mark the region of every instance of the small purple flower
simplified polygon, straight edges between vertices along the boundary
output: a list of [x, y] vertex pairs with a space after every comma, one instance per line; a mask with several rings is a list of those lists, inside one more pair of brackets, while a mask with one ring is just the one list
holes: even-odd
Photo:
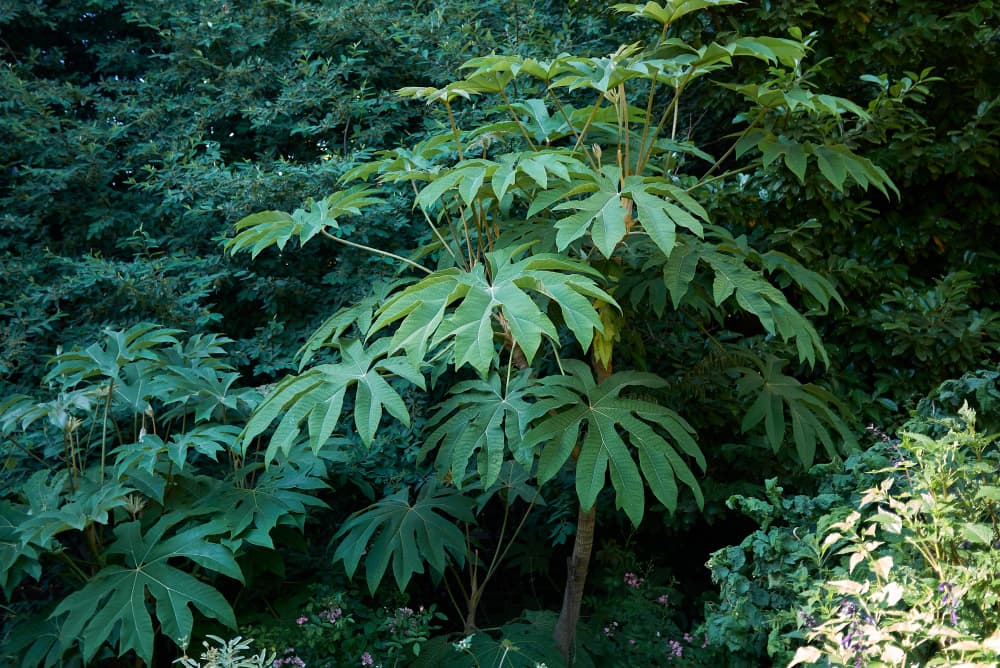
[[953, 593], [954, 584], [949, 582], [943, 582], [938, 585], [938, 591], [942, 592], [942, 603], [948, 610], [951, 623], [954, 626], [958, 624], [957, 610], [959, 603], [958, 597]]
[[342, 610], [339, 606], [321, 611], [318, 615], [319, 619], [332, 623], [336, 622], [342, 615]]
[[306, 624], [308, 620], [308, 618], [304, 616], [300, 616], [300, 617], [296, 619], [296, 624], [301, 626], [302, 625]]
[[623, 578], [624, 582], [629, 586], [636, 589], [642, 586], [644, 579], [636, 574], [631, 572], [626, 572]]
[[669, 597], [667, 594], [663, 594], [657, 598], [656, 601], [658, 603], [665, 606], [669, 604]]
[[671, 639], [668, 643], [670, 650], [670, 655], [679, 658], [683, 656], [683, 647], [680, 642]]
[[300, 658], [294, 655], [295, 651], [294, 648], [286, 648], [284, 652], [285, 656], [274, 660], [272, 664], [272, 668], [306, 668], [306, 663]]
[[371, 666], [375, 663], [370, 653], [366, 651], [361, 656], [361, 666]]

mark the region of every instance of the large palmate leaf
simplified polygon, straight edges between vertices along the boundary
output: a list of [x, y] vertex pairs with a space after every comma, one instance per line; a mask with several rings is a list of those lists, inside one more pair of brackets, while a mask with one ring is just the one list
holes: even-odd
[[422, 388], [425, 379], [404, 356], [385, 357], [389, 346], [388, 339], [380, 339], [367, 348], [353, 339], [340, 344], [341, 361], [317, 366], [301, 374], [289, 376], [280, 381], [259, 406], [248, 422], [241, 437], [244, 449], [274, 421], [281, 418], [270, 440], [264, 459], [270, 463], [280, 451], [287, 455], [306, 423], [311, 447], [315, 453], [328, 441], [340, 418], [347, 390], [354, 388], [354, 422], [359, 435], [366, 444], [370, 444], [382, 418], [383, 408], [405, 424], [409, 425], [409, 413], [402, 398], [382, 375], [396, 375]]
[[67, 661], [66, 648], [59, 642], [60, 626], [56, 620], [48, 618], [48, 610], [29, 614], [18, 614], [11, 620], [5, 629], [2, 657], [18, 661], [7, 665], [23, 668], [50, 668], [80, 665], [79, 661]]
[[[604, 166], [599, 173], [593, 173], [591, 182], [584, 185], [575, 184], [572, 193], [591, 192], [587, 199], [567, 201], [554, 206], [553, 210], [577, 210], [573, 214], [556, 222], [558, 247], [563, 250], [573, 241], [589, 233], [591, 240], [605, 257], [609, 257], [637, 224], [668, 257], [675, 246], [677, 227], [683, 227], [699, 237], [703, 234], [703, 221], [708, 221], [708, 216], [704, 208], [680, 188], [662, 179], [638, 176], [623, 176], [619, 167]], [[635, 211], [631, 214], [628, 209], [633, 203]]]
[[663, 266], [663, 279], [675, 308], [683, 303], [698, 275], [698, 268], [702, 263], [712, 270], [710, 286], [706, 286], [716, 307], [733, 298], [740, 309], [756, 317], [768, 333], [779, 335], [784, 341], [794, 340], [801, 361], [815, 364], [817, 359], [828, 364], [828, 358], [818, 333], [806, 317], [790, 304], [787, 298], [765, 275], [763, 271], [747, 263], [752, 262], [780, 275], [783, 281], [796, 283], [807, 292], [825, 309], [832, 298], [841, 301], [833, 287], [825, 278], [804, 268], [788, 256], [773, 253], [759, 254], [747, 247], [744, 239], [735, 239], [726, 232], [713, 227], [711, 232], [722, 240], [716, 243], [690, 238], [680, 241]]
[[514, 260], [523, 249], [503, 248], [486, 254], [487, 265], [478, 264], [468, 271], [453, 268], [435, 272], [393, 296], [379, 311], [372, 333], [401, 320], [391, 340], [389, 353], [402, 349], [414, 365], [421, 364], [430, 349], [442, 344], [452, 344], [456, 369], [468, 363], [485, 378], [496, 356], [494, 336], [509, 337], [520, 349], [530, 364], [545, 337], [558, 346], [558, 334], [555, 324], [534, 300], [533, 294], [557, 304], [566, 324], [584, 349], [589, 348], [596, 330], [601, 331], [603, 326], [592, 300], [616, 304], [589, 276], [600, 274], [584, 263], [560, 255], [540, 254]]
[[139, 521], [120, 524], [115, 530], [117, 540], [106, 550], [109, 556], [124, 555], [124, 565], [108, 565], [100, 571], [80, 590], [65, 598], [53, 612], [53, 617], [67, 616], [60, 631], [60, 641], [65, 647], [79, 641], [85, 661], [91, 660], [101, 646], [116, 639], [119, 656], [132, 649], [148, 664], [152, 660], [155, 631], [148, 599], [155, 603], [154, 613], [161, 632], [175, 642], [190, 638], [194, 619], [190, 606], [232, 628], [236, 625], [232, 609], [219, 591], [170, 563], [170, 559], [181, 558], [192, 561], [200, 567], [242, 581], [242, 573], [230, 549], [207, 539], [225, 532], [224, 524], [212, 522], [185, 529], [167, 538], [165, 533], [184, 518], [180, 514], [163, 517], [143, 535]]
[[[579, 453], [576, 463], [576, 488], [583, 508], [592, 508], [609, 475], [616, 494], [616, 502], [636, 526], [640, 523], [644, 510], [644, 479], [655, 496], [671, 511], [677, 508], [677, 479], [691, 489], [700, 505], [703, 501], [698, 482], [682, 455], [691, 456], [703, 470], [706, 460], [692, 437], [693, 431], [689, 424], [674, 412], [649, 400], [624, 396], [624, 391], [630, 388], [656, 389], [666, 385], [666, 381], [650, 373], [618, 372], [597, 385], [589, 368], [581, 362], [571, 360], [564, 363], [569, 375], [544, 377], [535, 393], [543, 398], [533, 406], [533, 414], [541, 419], [524, 437], [525, 448], [542, 444], [537, 475], [541, 484], [553, 477], [563, 466], [578, 445]], [[632, 453], [638, 453], [638, 467]]]
[[343, 560], [348, 576], [353, 576], [363, 556], [365, 560], [366, 580], [373, 595], [391, 562], [394, 577], [400, 589], [404, 591], [413, 573], [423, 573], [425, 561], [433, 573], [441, 575], [450, 560], [463, 566], [465, 555], [465, 535], [452, 521], [473, 522], [472, 510], [473, 500], [453, 489], [439, 487], [430, 481], [421, 488], [415, 501], [410, 502], [410, 490], [405, 488], [352, 515], [334, 537], [342, 539], [334, 555], [334, 560]]
[[375, 291], [354, 304], [339, 309], [324, 322], [309, 338], [296, 353], [299, 363], [299, 371], [304, 370], [312, 358], [324, 348], [333, 349], [339, 348], [341, 339], [349, 331], [356, 330], [355, 338], [365, 337], [373, 322], [375, 313], [380, 303], [384, 301], [392, 290], [402, 284], [396, 281], [377, 284]]
[[69, 386], [86, 379], [97, 376], [118, 381], [122, 367], [139, 360], [156, 360], [157, 356], [153, 349], [166, 344], [178, 344], [175, 336], [180, 330], [163, 328], [153, 324], [141, 323], [123, 331], [106, 330], [104, 343], [95, 343], [83, 350], [75, 350], [59, 354], [51, 360], [52, 368], [46, 376], [46, 382], [60, 378]]
[[506, 385], [495, 371], [487, 379], [475, 379], [459, 383], [451, 388], [449, 398], [439, 405], [438, 411], [428, 424], [430, 431], [421, 454], [437, 448], [436, 462], [439, 472], [450, 472], [457, 485], [461, 485], [470, 461], [477, 456], [477, 469], [483, 488], [491, 487], [500, 473], [506, 451], [510, 450], [523, 466], [530, 468], [531, 453], [520, 446], [530, 418], [530, 404], [528, 400], [532, 383], [530, 369], [513, 376]]
[[754, 399], [742, 421], [742, 432], [748, 432], [763, 421], [767, 440], [775, 452], [784, 443], [786, 431], [786, 411], [792, 423], [792, 436], [798, 456], [805, 467], [811, 466], [818, 443], [822, 443], [831, 459], [857, 448], [857, 442], [852, 429], [831, 407], [839, 404], [831, 392], [813, 384], [805, 384], [781, 372], [786, 362], [770, 355], [766, 360], [754, 359], [756, 368], [742, 367], [737, 370], [742, 374], [738, 382], [739, 392], [748, 401]]
[[[873, 186], [888, 197], [890, 191], [899, 196], [898, 189], [885, 170], [875, 164], [869, 159], [859, 155], [843, 144], [827, 144], [801, 140], [783, 135], [777, 136], [770, 132], [759, 130], [747, 134], [737, 145], [737, 156], [741, 155], [755, 147], [761, 151], [763, 165], [767, 167], [780, 158], [788, 169], [804, 184], [809, 158], [814, 159], [821, 176], [842, 193], [848, 177], [864, 189]], [[772, 104], [781, 103], [793, 108], [797, 105], [836, 115], [847, 108], [867, 118], [866, 113], [842, 98], [814, 94], [798, 90], [790, 93], [782, 91], [769, 91], [770, 94], [782, 96], [780, 100], [772, 100]], [[801, 93], [799, 97], [788, 98], [793, 93]]]
[[253, 484], [246, 486], [223, 484], [203, 502], [217, 509], [228, 526], [231, 537], [239, 538], [252, 544], [274, 549], [270, 533], [278, 524], [290, 525], [302, 529], [308, 508], [326, 508], [326, 504], [315, 496], [316, 492], [328, 488], [322, 477], [325, 473], [323, 466], [297, 466], [284, 462], [259, 472]]
[[28, 517], [17, 527], [21, 543], [26, 546], [33, 543], [52, 550], [54, 536], [70, 530], [81, 531], [92, 523], [105, 524], [109, 523], [109, 513], [126, 505], [128, 495], [136, 490], [132, 487], [120, 482], [99, 482], [97, 473], [92, 469], [78, 479], [75, 487], [70, 485], [66, 471], [57, 472], [50, 477], [50, 470], [37, 471], [22, 488], [22, 493], [25, 497], [31, 510]]
[[38, 580], [42, 573], [40, 548], [30, 540], [22, 540], [20, 526], [32, 515], [29, 505], [13, 504], [6, 500], [0, 500], [0, 588], [9, 601], [14, 589], [26, 574]]
[[382, 202], [369, 187], [357, 186], [344, 191], [339, 191], [319, 200], [308, 200], [303, 208], [297, 209], [291, 214], [281, 211], [264, 211], [243, 218], [236, 225], [237, 235], [226, 244], [226, 249], [232, 254], [249, 248], [254, 258], [267, 247], [274, 245], [283, 250], [289, 240], [296, 237], [301, 245], [322, 232], [339, 229], [338, 217], [361, 214], [361, 208]]

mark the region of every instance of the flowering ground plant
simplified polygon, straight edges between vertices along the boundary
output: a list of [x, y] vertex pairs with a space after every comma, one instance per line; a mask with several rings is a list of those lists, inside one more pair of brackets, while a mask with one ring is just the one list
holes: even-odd
[[934, 420], [936, 427], [945, 427], [945, 433], [935, 439], [915, 431], [904, 433], [893, 466], [878, 472], [882, 481], [864, 492], [856, 509], [841, 521], [831, 524], [822, 539], [822, 547], [841, 560], [809, 589], [802, 592], [798, 599], [809, 612], [798, 617], [808, 643], [798, 649], [790, 665], [910, 666], [923, 665], [996, 666], [1000, 657], [1000, 507], [1000, 455], [994, 438], [976, 432], [976, 414], [966, 404], [959, 412], [958, 419]]
[[706, 635], [696, 628], [686, 613], [691, 607], [672, 579], [665, 578], [650, 565], [635, 564], [626, 558], [619, 569], [610, 568], [601, 583], [602, 595], [588, 598], [588, 608], [596, 612], [588, 621], [586, 646], [596, 665], [629, 667], [640, 666], [716, 666], [725, 662], [707, 643]]
[[349, 589], [335, 591], [326, 586], [314, 588], [312, 596], [300, 605], [295, 614], [251, 630], [258, 646], [270, 648], [277, 656], [267, 668], [333, 668], [339, 666], [381, 666], [385, 668], [405, 664], [420, 654], [421, 648], [444, 615], [435, 611], [434, 605], [410, 607], [404, 600], [386, 599], [385, 605], [372, 605]]

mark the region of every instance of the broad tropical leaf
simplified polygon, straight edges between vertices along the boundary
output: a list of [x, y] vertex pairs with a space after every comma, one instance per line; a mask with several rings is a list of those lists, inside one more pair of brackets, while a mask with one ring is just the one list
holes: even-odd
[[55, 535], [71, 530], [82, 531], [91, 523], [108, 524], [110, 512], [126, 505], [128, 495], [136, 490], [132, 486], [116, 481], [98, 482], [98, 474], [92, 469], [87, 474], [79, 478], [75, 488], [69, 484], [66, 471], [61, 471], [49, 477], [50, 471], [44, 470], [35, 473], [22, 490], [32, 511], [29, 518], [20, 524], [19, 532], [22, 545], [33, 543], [51, 549]]
[[[576, 487], [582, 508], [591, 508], [610, 475], [618, 507], [623, 508], [633, 524], [639, 525], [644, 512], [644, 478], [658, 500], [673, 512], [677, 504], [677, 479], [690, 488], [701, 506], [703, 500], [698, 482], [683, 456], [689, 456], [704, 470], [706, 460], [692, 437], [693, 431], [686, 421], [674, 412], [651, 401], [624, 396], [623, 392], [630, 388], [656, 389], [666, 385], [666, 381], [650, 373], [618, 372], [597, 385], [589, 368], [581, 362], [571, 360], [563, 363], [569, 375], [545, 377], [539, 381], [543, 387], [534, 392], [543, 398], [533, 406], [533, 414], [540, 419], [524, 438], [524, 447], [543, 446], [539, 458], [537, 478], [542, 483], [552, 478], [563, 466], [577, 445], [580, 449], [576, 465]], [[632, 449], [638, 452], [639, 464], [633, 459]]]
[[153, 659], [154, 624], [146, 596], [155, 602], [155, 616], [162, 633], [175, 642], [191, 637], [193, 618], [190, 606], [232, 628], [237, 626], [232, 609], [218, 590], [168, 562], [175, 557], [187, 559], [206, 569], [242, 581], [242, 573], [230, 549], [207, 538], [225, 532], [224, 525], [212, 522], [185, 529], [165, 539], [164, 534], [184, 517], [173, 515], [162, 518], [143, 535], [138, 521], [121, 524], [115, 530], [117, 540], [107, 550], [108, 555], [124, 555], [124, 565], [109, 565], [100, 571], [80, 590], [65, 598], [51, 615], [55, 618], [67, 615], [60, 631], [60, 641], [65, 647], [79, 640], [85, 661], [90, 661], [102, 645], [116, 639], [119, 656], [133, 649], [147, 664]]
[[741, 309], [756, 316], [767, 332], [781, 336], [784, 341], [794, 340], [800, 360], [814, 365], [818, 359], [828, 365], [829, 360], [818, 333], [810, 322], [790, 304], [784, 294], [767, 280], [764, 275], [746, 264], [744, 253], [738, 248], [722, 244], [715, 246], [696, 241], [692, 244], [701, 244], [699, 259], [707, 264], [715, 273], [712, 288], [713, 299], [716, 305], [721, 305], [732, 296]]
[[291, 214], [281, 211], [266, 211], [250, 215], [240, 220], [236, 225], [237, 235], [225, 245], [230, 254], [249, 249], [253, 258], [269, 246], [275, 245], [282, 251], [291, 238], [297, 238], [300, 244], [304, 244], [316, 235], [326, 231], [339, 229], [338, 217], [360, 214], [362, 208], [381, 202], [373, 190], [365, 186], [357, 186], [344, 191], [339, 191], [319, 200], [308, 200], [303, 208], [297, 209]]
[[347, 340], [340, 345], [341, 361], [315, 367], [301, 374], [285, 377], [266, 397], [250, 419], [242, 434], [243, 450], [273, 422], [281, 416], [265, 454], [265, 460], [271, 462], [279, 452], [287, 455], [306, 423], [311, 447], [315, 453], [326, 443], [338, 423], [347, 391], [354, 387], [354, 422], [359, 435], [366, 444], [370, 444], [381, 421], [384, 409], [405, 424], [409, 425], [409, 413], [402, 398], [382, 375], [399, 376], [419, 387], [424, 388], [424, 378], [405, 357], [385, 357], [389, 346], [388, 339], [379, 339], [366, 349], [359, 341]]
[[[403, 349], [413, 365], [421, 364], [430, 350], [442, 344], [453, 346], [456, 368], [469, 364], [484, 378], [496, 358], [495, 336], [508, 336], [518, 345], [530, 364], [539, 348], [543, 337], [558, 345], [558, 334], [555, 324], [535, 302], [531, 293], [558, 304], [566, 324], [585, 350], [590, 346], [595, 331], [603, 327], [592, 300], [616, 304], [589, 276], [599, 274], [586, 264], [560, 255], [540, 254], [514, 260], [523, 249], [506, 248], [486, 253], [487, 267], [479, 263], [467, 272], [453, 268], [435, 272], [392, 297], [381, 309], [371, 334], [401, 320], [392, 338], [389, 353]], [[501, 317], [507, 331], [497, 324]]]
[[423, 573], [425, 562], [434, 574], [442, 574], [450, 560], [463, 566], [465, 555], [465, 536], [453, 521], [472, 522], [473, 500], [453, 489], [438, 487], [430, 480], [421, 489], [415, 501], [410, 502], [410, 490], [405, 488], [352, 515], [334, 537], [342, 539], [334, 555], [334, 560], [342, 560], [349, 576], [353, 576], [362, 558], [365, 562], [366, 578], [370, 591], [374, 594], [391, 562], [395, 581], [403, 591], [414, 573]]
[[280, 523], [302, 529], [308, 508], [326, 508], [326, 504], [315, 496], [316, 492], [328, 488], [322, 477], [325, 473], [322, 466], [293, 465], [284, 462], [279, 465], [273, 465], [258, 473], [252, 486], [240, 486], [229, 484], [220, 485], [215, 493], [205, 500], [206, 505], [214, 506], [228, 526], [231, 537], [241, 539], [258, 546], [275, 548], [269, 533]]
[[51, 359], [52, 368], [46, 376], [46, 383], [61, 377], [68, 387], [96, 375], [118, 381], [121, 370], [129, 363], [139, 360], [156, 360], [156, 355], [152, 349], [168, 344], [178, 344], [176, 337], [180, 330], [163, 328], [153, 324], [141, 323], [125, 331], [109, 330], [105, 332], [105, 343], [95, 343], [83, 350], [76, 350], [60, 354]]
[[491, 487], [498, 477], [508, 451], [524, 466], [531, 468], [531, 452], [520, 446], [531, 416], [529, 398], [532, 383], [530, 369], [513, 376], [506, 385], [495, 371], [486, 378], [461, 382], [450, 388], [450, 397], [440, 404], [438, 411], [427, 425], [431, 431], [421, 452], [422, 456], [436, 448], [436, 459], [438, 471], [443, 474], [449, 472], [457, 485], [462, 486], [470, 460], [474, 460], [483, 489]]
[[0, 500], [0, 587], [9, 601], [13, 592], [25, 575], [29, 575], [37, 580], [41, 577], [42, 569], [40, 560], [41, 554], [39, 547], [30, 540], [22, 540], [21, 527], [32, 515], [30, 506], [19, 504], [13, 504], [6, 500]]
[[836, 398], [828, 391], [813, 384], [805, 384], [781, 372], [786, 362], [770, 355], [766, 360], [754, 360], [756, 368], [742, 367], [737, 370], [742, 374], [738, 384], [740, 394], [748, 400], [754, 398], [742, 421], [741, 429], [745, 434], [763, 421], [767, 440], [775, 453], [786, 440], [786, 411], [792, 422], [792, 439], [799, 457], [805, 467], [811, 466], [818, 443], [822, 443], [828, 455], [833, 459], [858, 447], [852, 428], [829, 407], [838, 405]]

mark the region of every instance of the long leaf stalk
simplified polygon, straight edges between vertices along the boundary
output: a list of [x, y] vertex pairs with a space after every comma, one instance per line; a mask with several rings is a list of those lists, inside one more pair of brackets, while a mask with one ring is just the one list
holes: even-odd
[[468, 265], [470, 268], [475, 265], [477, 256], [473, 253], [472, 245], [471, 234], [466, 214], [466, 208], [459, 204], [458, 210], [464, 233], [464, 239], [468, 254]]
[[[454, 251], [445, 240], [438, 228], [431, 219], [427, 211], [421, 206], [418, 207], [426, 222], [434, 235], [442, 245], [445, 250], [453, 259], [456, 263], [460, 263]], [[415, 196], [418, 196], [419, 194], [416, 184], [413, 180], [409, 180]]]
[[577, 137], [577, 141], [574, 145], [572, 152], [576, 153], [579, 149], [586, 136], [589, 131], [590, 126], [595, 118], [605, 97], [604, 93], [599, 93], [597, 99], [592, 107], [591, 112], [583, 127]]
[[108, 438], [108, 415], [111, 411], [111, 398], [114, 392], [115, 384], [115, 379], [113, 378], [108, 381], [108, 395], [104, 401], [104, 414], [101, 419], [101, 466], [100, 481], [103, 486], [104, 482], [104, 472], [105, 458], [107, 454]]
[[500, 87], [499, 93], [505, 104], [507, 109], [520, 131], [522, 135], [532, 150], [537, 150], [537, 147], [533, 141], [520, 119], [520, 118], [513, 108], [513, 106], [503, 87]]
[[52, 554], [66, 565], [80, 581], [85, 583], [89, 581], [90, 577], [83, 571], [77, 563], [62, 550], [61, 549], [50, 552]]
[[[675, 118], [679, 104], [680, 97], [683, 91], [693, 76], [695, 70], [692, 70], [675, 88], [674, 96], [662, 114], [658, 122], [653, 136], [658, 137], [663, 130], [668, 119]], [[636, 173], [641, 173], [651, 154], [654, 142], [650, 142], [648, 149], [644, 144], [640, 149], [646, 153], [641, 154], [640, 158], [637, 162]], [[671, 139], [675, 141], [675, 134]]]
[[765, 106], [754, 119], [740, 134], [735, 141], [731, 144], [727, 150], [702, 176], [700, 181], [702, 181], [722, 165], [726, 159], [735, 152], [736, 147], [743, 138], [762, 121], [768, 110]]
[[[653, 117], [653, 107], [655, 95], [658, 83], [655, 76], [650, 80], [650, 86], [645, 113], [643, 121], [643, 129], [641, 134], [639, 146], [640, 154], [641, 159], [645, 150], [646, 143], [649, 139], [649, 132], [651, 125], [650, 121]], [[637, 173], [641, 173], [640, 165], [637, 163], [636, 169]]]
[[452, 109], [449, 101], [447, 98], [443, 98], [443, 102], [446, 109], [454, 139], [457, 154], [460, 161], [464, 160], [463, 151], [458, 127], [454, 117]]
[[[575, 147], [580, 146], [584, 139], [584, 135], [579, 132], [573, 124], [561, 101], [551, 88], [547, 88], [547, 92], [553, 99], [560, 114], [563, 118], [575, 138]], [[600, 165], [588, 151], [584, 151], [583, 153], [592, 168], [596, 170], [600, 170]]]
[[331, 234], [325, 230], [321, 230], [321, 234], [334, 241], [350, 247], [391, 258], [401, 262], [410, 267], [426, 274], [431, 274], [433, 271], [409, 259], [391, 252], [379, 249], [345, 239]]

